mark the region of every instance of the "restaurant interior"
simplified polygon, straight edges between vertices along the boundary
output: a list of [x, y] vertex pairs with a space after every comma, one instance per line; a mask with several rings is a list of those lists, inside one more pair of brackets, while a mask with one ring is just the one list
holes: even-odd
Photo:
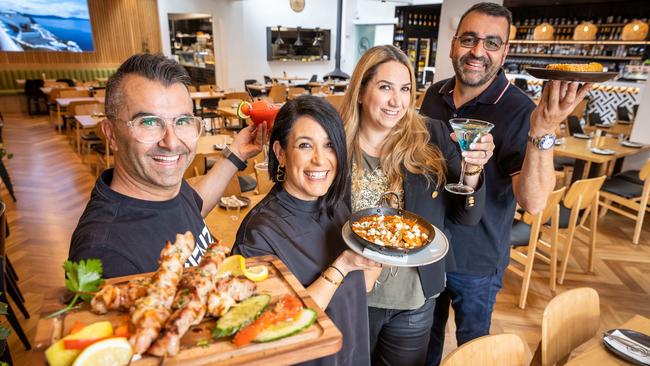
[[[104, 117], [104, 100], [107, 80], [127, 58], [136, 53], [160, 53], [179, 62], [191, 77], [190, 93], [195, 113], [204, 120], [196, 156], [183, 176], [190, 181], [207, 173], [222, 156], [221, 151], [250, 120], [242, 117], [241, 103], [263, 100], [278, 105], [302, 95], [315, 95], [340, 108], [353, 69], [364, 52], [375, 45], [392, 44], [402, 49], [412, 63], [417, 83], [417, 108], [430, 85], [455, 75], [449, 56], [452, 38], [462, 14], [478, 0], [72, 0], [86, 10], [65, 9], [64, 2], [45, 10], [35, 1], [1, 1], [0, 17], [0, 199], [4, 202], [0, 238], [0, 303], [10, 304], [0, 323], [10, 332], [5, 344], [0, 330], [0, 350], [10, 353], [14, 365], [45, 364], [43, 353], [52, 337], [50, 326], [44, 329], [44, 316], [65, 285], [63, 263], [68, 257], [70, 239], [100, 172], [114, 165], [113, 155], [98, 124]], [[616, 76], [595, 86], [558, 129], [554, 155], [556, 186], [543, 211], [535, 215], [518, 210], [513, 220], [510, 261], [494, 308], [490, 334], [513, 337], [457, 348], [454, 321], [447, 322], [443, 364], [536, 364], [603, 365], [626, 364], [603, 340], [603, 333], [613, 329], [631, 329], [644, 334], [645, 360], [650, 360], [650, 299], [650, 221], [650, 145], [650, 2], [642, 0], [494, 0], [510, 9], [513, 15], [508, 54], [503, 68], [510, 83], [538, 102], [544, 82], [526, 71], [552, 63], [599, 63]], [[213, 237], [230, 246], [244, 217], [273, 188], [261, 153], [229, 183], [221, 203], [204, 219]], [[303, 359], [275, 357], [240, 364], [284, 364]], [[493, 354], [510, 354], [510, 363], [485, 363]]]

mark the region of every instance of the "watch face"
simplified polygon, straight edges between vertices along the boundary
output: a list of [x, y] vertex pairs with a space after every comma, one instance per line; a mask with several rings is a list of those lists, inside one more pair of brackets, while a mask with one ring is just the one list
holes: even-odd
[[543, 136], [540, 142], [540, 148], [544, 150], [547, 150], [554, 146], [555, 140], [554, 136], [552, 135], [547, 135]]

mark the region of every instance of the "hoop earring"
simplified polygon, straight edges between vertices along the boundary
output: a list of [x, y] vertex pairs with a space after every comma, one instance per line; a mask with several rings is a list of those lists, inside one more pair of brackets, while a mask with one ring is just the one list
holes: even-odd
[[285, 168], [281, 165], [279, 165], [276, 171], [276, 175], [275, 177], [277, 182], [284, 182], [286, 178], [286, 172]]

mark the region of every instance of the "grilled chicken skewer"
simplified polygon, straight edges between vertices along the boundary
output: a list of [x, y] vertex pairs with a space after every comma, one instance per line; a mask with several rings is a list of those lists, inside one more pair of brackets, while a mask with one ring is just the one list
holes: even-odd
[[214, 243], [209, 246], [196, 270], [188, 276], [183, 276], [178, 292], [174, 300], [174, 304], [177, 309], [170, 317], [162, 330], [159, 339], [149, 348], [148, 353], [158, 356], [174, 356], [180, 351], [180, 340], [191, 326], [200, 323], [206, 312], [208, 294], [214, 290], [219, 266], [231, 249]]
[[160, 267], [152, 278], [152, 282], [147, 291], [147, 295], [137, 300], [131, 310], [131, 322], [135, 329], [134, 333], [129, 340], [134, 352], [142, 355], [149, 347], [154, 340], [158, 337], [160, 330], [170, 314], [170, 309], [176, 293], [176, 289], [182, 274], [184, 264], [191, 254], [195, 243], [193, 235], [188, 231], [183, 235], [177, 234], [175, 244], [168, 242], [161, 252]]
[[211, 292], [208, 296], [207, 310], [209, 315], [217, 318], [223, 315], [235, 304], [252, 296], [256, 289], [256, 284], [250, 280], [235, 278], [229, 276], [217, 282], [216, 290]]
[[136, 300], [146, 295], [148, 288], [151, 283], [151, 277], [137, 277], [132, 279], [127, 283], [112, 285], [106, 285], [95, 295], [91, 301], [91, 311], [97, 314], [105, 314], [108, 310], [128, 311]]

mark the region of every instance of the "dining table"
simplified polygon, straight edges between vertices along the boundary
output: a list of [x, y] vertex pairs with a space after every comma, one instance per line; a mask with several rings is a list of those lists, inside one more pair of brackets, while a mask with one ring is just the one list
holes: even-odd
[[196, 109], [200, 109], [200, 104], [201, 100], [206, 99], [221, 99], [225, 97], [225, 93], [216, 91], [201, 91], [197, 92], [190, 92], [190, 96], [193, 101], [194, 101]]
[[57, 115], [56, 119], [59, 132], [61, 132], [62, 123], [59, 123], [61, 120], [62, 113], [67, 110], [67, 108], [72, 102], [83, 101], [96, 101], [101, 103], [105, 103], [105, 96], [97, 96], [95, 97], [83, 97], [61, 98], [56, 98], [57, 110]]
[[[221, 146], [229, 145], [233, 140], [232, 136], [224, 134], [215, 134], [213, 135], [209, 135], [201, 136], [197, 142], [196, 154], [202, 154], [208, 156], [221, 156]], [[217, 145], [217, 148], [214, 146]]]
[[[602, 334], [598, 333], [592, 340], [596, 343], [580, 353], [575, 357], [569, 360], [565, 365], [568, 366], [591, 366], [596, 365], [600, 366], [619, 365], [630, 365], [630, 363], [618, 357], [606, 349], [602, 342]], [[617, 328], [620, 329], [630, 329], [650, 336], [650, 319], [640, 315], [635, 315], [635, 316]]]
[[[650, 145], [646, 144], [636, 148], [623, 146], [618, 139], [606, 136], [602, 136], [582, 139], [574, 136], [570, 136], [557, 140], [554, 149], [554, 156], [567, 157], [576, 159], [572, 178], [572, 182], [579, 179], [583, 179], [589, 176], [599, 176], [607, 173], [609, 164], [621, 158], [637, 154], [650, 149]], [[607, 155], [594, 152], [594, 148], [613, 151], [613, 153]]]
[[278, 76], [272, 78], [275, 79], [282, 81], [286, 81], [290, 84], [292, 83], [290, 82], [301, 80], [307, 80], [310, 78], [295, 76]]
[[272, 83], [268, 83], [266, 84], [247, 84], [246, 87], [247, 89], [254, 90], [261, 92], [266, 92], [266, 90], [271, 88], [273, 85]]
[[[52, 91], [53, 90], [57, 88], [49, 87], [41, 87], [40, 89], [44, 94], [49, 95]], [[88, 91], [92, 88], [85, 86], [78, 86], [74, 87], [77, 91]]]
[[75, 115], [74, 117], [76, 124], [76, 145], [78, 154], [81, 154], [81, 137], [84, 131], [94, 130], [100, 120], [105, 119], [105, 116], [101, 115]]
[[231, 246], [235, 243], [236, 234], [240, 225], [244, 218], [250, 211], [255, 206], [264, 198], [265, 194], [255, 194], [252, 192], [246, 192], [241, 195], [251, 200], [250, 203], [247, 207], [240, 208], [239, 210], [229, 210], [218, 205], [205, 217], [205, 222], [214, 238], [220, 240], [226, 245]]
[[583, 128], [586, 133], [589, 133], [593, 131], [599, 130], [605, 133], [613, 135], [620, 135], [622, 134], [628, 137], [631, 133], [632, 127], [632, 123], [621, 123], [617, 122], [612, 124], [597, 124], [592, 126], [590, 125], [586, 126]]

